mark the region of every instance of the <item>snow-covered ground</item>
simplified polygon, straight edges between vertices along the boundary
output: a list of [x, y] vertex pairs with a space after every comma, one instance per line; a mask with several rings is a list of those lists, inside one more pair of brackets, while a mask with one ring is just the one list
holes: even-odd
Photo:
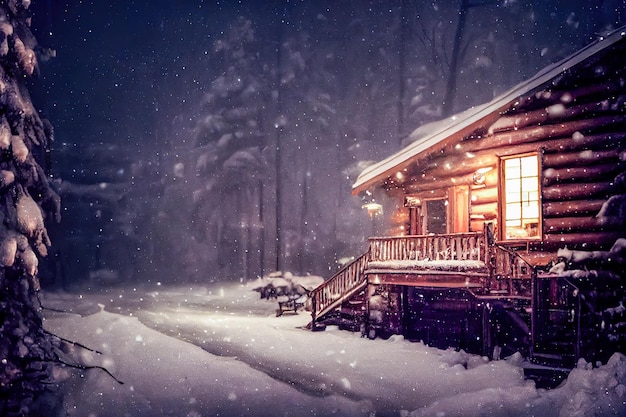
[[537, 389], [532, 381], [524, 380], [518, 356], [495, 362], [452, 350], [440, 350], [394, 337], [388, 340], [369, 340], [357, 334], [330, 328], [322, 332], [303, 330], [311, 317], [306, 313], [276, 317], [276, 301], [262, 300], [253, 289], [259, 283], [185, 287], [119, 288], [81, 293], [44, 292], [41, 299], [45, 307], [64, 310], [66, 314], [45, 309], [45, 327], [53, 333], [99, 350], [101, 355], [74, 346], [67, 354], [85, 364], [105, 366], [123, 385], [99, 369], [84, 371], [60, 371], [60, 378], [65, 377], [65, 407], [69, 416], [133, 416], [344, 416], [626, 416], [626, 356], [616, 354], [605, 366], [593, 367], [582, 361], [559, 388], [551, 390]]

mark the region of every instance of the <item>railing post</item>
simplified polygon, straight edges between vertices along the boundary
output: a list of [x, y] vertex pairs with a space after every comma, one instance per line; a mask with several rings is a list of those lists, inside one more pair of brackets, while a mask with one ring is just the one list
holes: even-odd
[[[479, 256], [484, 256], [484, 262], [488, 269], [488, 274], [486, 286], [487, 290], [491, 292], [492, 283], [496, 266], [495, 264], [497, 261], [495, 254], [495, 248], [494, 243], [492, 237], [492, 230], [491, 232], [492, 223], [485, 223], [483, 231], [483, 240], [484, 254], [481, 254], [479, 248]], [[482, 247], [479, 243], [478, 248]]]

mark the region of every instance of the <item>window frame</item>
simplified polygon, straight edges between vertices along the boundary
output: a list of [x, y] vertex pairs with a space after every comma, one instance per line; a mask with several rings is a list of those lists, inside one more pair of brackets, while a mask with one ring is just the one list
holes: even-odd
[[[540, 156], [540, 152], [529, 152], [525, 153], [500, 157], [499, 162], [499, 171], [500, 175], [499, 186], [499, 217], [500, 221], [499, 234], [499, 240], [507, 242], [541, 240], [543, 235], [542, 222], [541, 174], [542, 170]], [[527, 200], [537, 203], [537, 230], [535, 235], [531, 236], [515, 236], [507, 237], [507, 220], [512, 220], [507, 218], [507, 188], [506, 161], [517, 159], [521, 164], [522, 158], [535, 157], [537, 162], [536, 181], [537, 200]], [[517, 181], [518, 186], [520, 193], [524, 192], [522, 183], [529, 178], [536, 178], [533, 176], [524, 176], [520, 169], [520, 176], [513, 179]], [[516, 218], [523, 225], [525, 219], [534, 219], [534, 217], [524, 217], [522, 204], [524, 200], [522, 197], [519, 202], [520, 204], [520, 217]]]
[[424, 191], [405, 195], [404, 205], [409, 211], [407, 229], [411, 235], [421, 235], [433, 233], [426, 230], [429, 216], [427, 206], [429, 201], [444, 201], [446, 210], [445, 214], [446, 218], [446, 229], [445, 234], [458, 233], [464, 233], [469, 231], [469, 186], [465, 185], [461, 185], [427, 191]]

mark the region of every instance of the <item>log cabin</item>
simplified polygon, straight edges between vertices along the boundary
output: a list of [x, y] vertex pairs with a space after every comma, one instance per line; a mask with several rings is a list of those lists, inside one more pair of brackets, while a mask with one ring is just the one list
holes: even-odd
[[615, 351], [625, 351], [626, 215], [626, 44], [625, 27], [603, 37], [490, 101], [441, 121], [422, 126], [409, 135], [407, 147], [364, 170], [353, 185], [353, 194], [366, 197], [365, 207], [372, 216], [384, 214], [389, 221], [385, 237], [370, 237], [367, 251], [311, 292], [312, 328], [318, 331], [331, 323], [375, 338], [396, 334], [437, 347], [462, 349], [494, 358], [520, 352], [534, 364], [569, 369], [582, 357], [589, 361], [605, 360]]

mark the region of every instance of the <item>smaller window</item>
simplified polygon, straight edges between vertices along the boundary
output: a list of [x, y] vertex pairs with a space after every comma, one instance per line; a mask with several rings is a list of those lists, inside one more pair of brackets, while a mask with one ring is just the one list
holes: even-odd
[[502, 207], [504, 220], [503, 225], [505, 239], [513, 239], [536, 238], [540, 237], [541, 233], [539, 229], [540, 206], [539, 195], [539, 167], [537, 154], [527, 155], [527, 156], [507, 158], [502, 160], [503, 188], [503, 202]]
[[425, 205], [423, 207], [423, 214], [425, 217], [424, 228], [425, 226], [424, 234], [447, 234], [447, 211], [448, 201], [444, 199], [430, 199], [425, 201]]

